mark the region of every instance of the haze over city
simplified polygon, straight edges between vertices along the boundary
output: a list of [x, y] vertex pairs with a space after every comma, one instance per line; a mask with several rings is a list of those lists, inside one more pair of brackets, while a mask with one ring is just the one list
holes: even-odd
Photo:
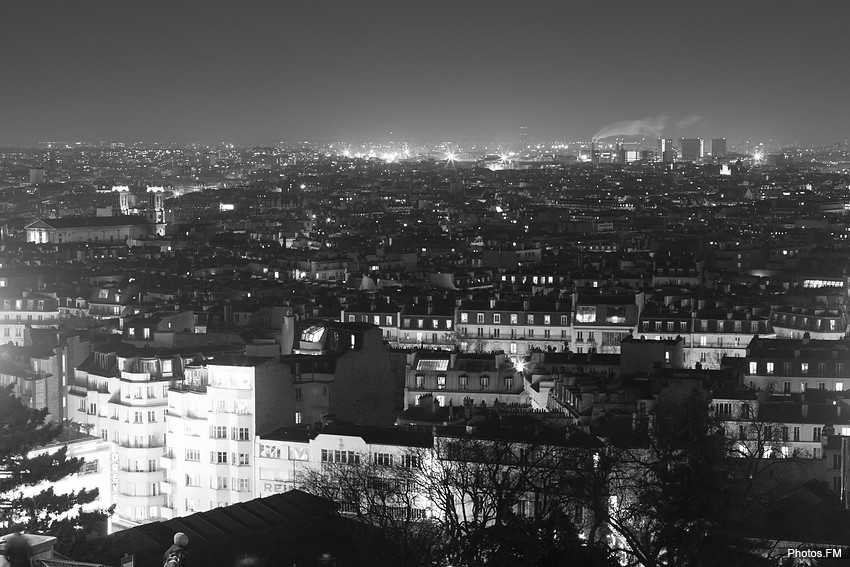
[[850, 158], [846, 32], [850, 2], [495, 1], [49, 1], [0, 3], [3, 87], [0, 91], [0, 567], [554, 567], [840, 567], [850, 558]]
[[3, 120], [0, 144], [28, 145], [49, 140], [105, 140], [264, 144], [295, 140], [514, 142], [520, 126], [528, 126], [528, 140], [586, 140], [602, 134], [770, 140], [788, 144], [834, 143], [846, 138], [850, 120], [845, 101], [850, 80], [839, 64], [850, 5], [844, 2], [785, 3], [724, 1], [695, 5], [676, 2], [536, 3], [528, 7], [506, 2], [179, 2], [4, 2], [4, 21], [15, 22], [3, 35], [5, 87], [0, 95]]

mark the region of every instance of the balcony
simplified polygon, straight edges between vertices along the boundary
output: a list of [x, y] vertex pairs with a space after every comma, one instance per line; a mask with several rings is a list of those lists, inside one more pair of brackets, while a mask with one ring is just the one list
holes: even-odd
[[148, 495], [139, 496], [135, 495], [129, 495], [121, 493], [116, 493], [118, 500], [121, 505], [136, 507], [159, 506], [163, 506], [166, 502], [166, 494]]

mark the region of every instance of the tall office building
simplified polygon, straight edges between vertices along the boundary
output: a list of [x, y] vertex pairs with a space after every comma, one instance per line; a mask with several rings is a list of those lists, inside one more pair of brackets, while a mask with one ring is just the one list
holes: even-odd
[[721, 157], [726, 155], [727, 151], [727, 144], [725, 138], [717, 138], [711, 140], [711, 153], [713, 157]]
[[704, 140], [700, 138], [691, 139], [683, 138], [680, 141], [680, 158], [685, 161], [700, 161], [704, 156]]
[[44, 168], [38, 167], [30, 168], [30, 185], [35, 185], [42, 184], [45, 179], [45, 172]]
[[520, 128], [520, 137], [519, 142], [521, 150], [527, 149], [528, 145], [528, 138], [527, 136], [528, 130], [527, 126], [523, 125]]
[[657, 156], [660, 161], [664, 163], [671, 163], [675, 160], [676, 152], [672, 139], [659, 138], [657, 144]]

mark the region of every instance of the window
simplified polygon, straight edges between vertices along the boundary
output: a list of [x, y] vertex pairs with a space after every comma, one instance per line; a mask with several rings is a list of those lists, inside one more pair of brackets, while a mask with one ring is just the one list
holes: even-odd
[[839, 382], [841, 381], [835, 383], [835, 391], [843, 391], [843, 382]]
[[439, 327], [439, 320], [435, 319], [433, 320], [432, 321], [432, 328], [434, 329], [438, 329]]
[[234, 463], [236, 463], [240, 466], [245, 466], [249, 465], [249, 454], [247, 453], [239, 453], [235, 459], [234, 457]]
[[217, 477], [216, 480], [216, 488], [219, 490], [224, 490], [228, 489], [228, 479], [225, 477]]
[[417, 328], [421, 329], [424, 328], [424, 319], [417, 319]]
[[793, 441], [798, 442], [800, 441], [800, 428], [799, 426], [795, 426], [794, 428], [793, 426]]
[[150, 423], [156, 422], [155, 410], [149, 410], [148, 413], [148, 422], [152, 422]]
[[141, 411], [135, 411], [134, 414], [134, 423], [142, 423], [143, 421], [143, 415]]
[[385, 318], [385, 325], [388, 326], [392, 326], [393, 324], [393, 319], [391, 315], [387, 315]]
[[801, 392], [805, 392], [807, 388], [807, 382], [805, 381], [801, 381], [800, 384], [800, 390]]
[[446, 387], [446, 377], [445, 375], [441, 375], [437, 377], [437, 389], [440, 390], [444, 390]]
[[250, 491], [250, 480], [248, 479], [240, 478], [236, 480], [236, 487], [239, 492], [245, 492]]
[[550, 325], [551, 323], [551, 316], [549, 315], [545, 315], [543, 316], [544, 320], [544, 324], [546, 325]]
[[792, 393], [791, 392], [791, 382], [789, 381], [784, 381], [783, 384], [783, 393], [788, 394]]
[[461, 313], [460, 316], [460, 322], [463, 323], [468, 323], [468, 313]]
[[295, 398], [298, 402], [299, 401], [303, 399], [302, 390], [301, 388], [295, 388]]
[[211, 459], [214, 464], [227, 464], [228, 462], [227, 456], [227, 452], [223, 451], [216, 451], [211, 453]]
[[418, 469], [422, 467], [422, 460], [420, 456], [416, 455], [404, 455], [401, 460], [402, 466], [406, 468], [416, 468]]
[[516, 354], [517, 352], [517, 343], [512, 343], [514, 342], [510, 343], [509, 348], [510, 354]]
[[825, 390], [826, 386], [826, 383], [824, 382], [818, 382], [818, 389], [823, 390]]
[[446, 320], [446, 329], [450, 330], [452, 327], [452, 321], [450, 320]]
[[772, 362], [767, 362], [766, 366], [767, 370], [767, 374], [770, 375], [774, 374], [774, 363]]
[[483, 313], [479, 313], [476, 315], [476, 319], [477, 323], [482, 324], [484, 323], [484, 315]]
[[493, 323], [496, 324], [500, 324], [501, 322], [501, 315], [497, 313], [493, 315]]
[[85, 475], [97, 473], [99, 468], [99, 464], [98, 461], [84, 461], [82, 466], [79, 471], [78, 475]]
[[227, 426], [210, 426], [210, 437], [214, 439], [227, 439]]
[[233, 440], [242, 441], [246, 441], [250, 440], [249, 433], [249, 427], [233, 427], [231, 433]]
[[805, 362], [801, 363], [801, 374], [806, 375], [808, 374], [809, 370], [809, 364]]
[[424, 375], [416, 375], [415, 379], [416, 381], [416, 389], [420, 389], [424, 388], [424, 379], [425, 379]]
[[146, 339], [150, 339], [151, 332], [150, 328], [144, 328], [143, 331], [143, 338]]
[[505, 389], [506, 391], [510, 391], [513, 389], [513, 385], [514, 379], [512, 378], [506, 378], [505, 381]]
[[514, 325], [518, 324], [518, 314], [510, 314], [510, 324]]
[[281, 459], [281, 454], [280, 447], [272, 445], [266, 444], [260, 444], [260, 458], [268, 458]]
[[560, 325], [563, 326], [567, 326], [568, 324], [568, 317], [565, 315], [561, 315], [560, 320]]
[[822, 429], [823, 428], [815, 426], [817, 427], [813, 427], [812, 440], [814, 442], [816, 442], [821, 441], [822, 433]]
[[466, 376], [460, 376], [458, 377], [458, 381], [459, 389], [462, 390], [466, 390], [468, 386], [468, 377]]
[[836, 371], [836, 375], [841, 376], [844, 372], [844, 364], [842, 363], [836, 363], [835, 368]]
[[596, 320], [596, 306], [578, 306], [577, 309], [576, 318], [577, 322], [584, 323], [594, 323]]
[[374, 463], [379, 466], [392, 466], [393, 462], [393, 455], [388, 453], [377, 453], [374, 457]]
[[200, 449], [190, 448], [185, 449], [185, 461], [200, 461]]
[[481, 376], [480, 379], [480, 384], [481, 390], [485, 390], [489, 388], [489, 377], [487, 376]]

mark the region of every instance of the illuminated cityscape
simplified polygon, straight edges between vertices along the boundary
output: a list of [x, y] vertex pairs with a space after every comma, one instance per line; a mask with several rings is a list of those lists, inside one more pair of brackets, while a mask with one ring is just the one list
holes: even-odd
[[[371, 2], [275, 6], [257, 2], [138, 6], [76, 3], [9, 8], [14, 20], [37, 22], [48, 41], [32, 41], [23, 28], [7, 36], [11, 85], [0, 97], [0, 507], [0, 565], [15, 565], [16, 532], [23, 532], [32, 565], [156, 567], [175, 549], [187, 552], [183, 565], [596, 566], [843, 565], [850, 553], [850, 115], [844, 110], [847, 81], [825, 54], [839, 54], [848, 8], [825, 3], [817, 35], [800, 29], [814, 16], [808, 6], [721, 2], [696, 19], [696, 9], [615, 2], [617, 18], [594, 6], [531, 8], [479, 2], [392, 6]], [[37, 504], [47, 488], [77, 494], [55, 507]], [[693, 42], [721, 29], [728, 41]]]

